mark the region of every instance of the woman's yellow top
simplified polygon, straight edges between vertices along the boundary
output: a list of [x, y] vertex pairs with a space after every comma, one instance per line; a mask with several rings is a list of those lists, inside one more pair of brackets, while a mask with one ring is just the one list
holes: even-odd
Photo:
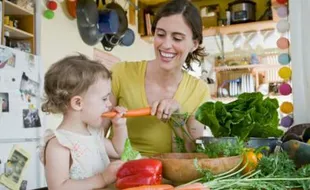
[[[149, 107], [147, 100], [145, 89], [145, 76], [147, 65], [147, 61], [140, 61], [138, 62], [127, 62], [115, 64], [112, 69], [112, 92], [116, 98], [119, 105], [129, 109], [127, 110]], [[127, 121], [128, 134], [133, 148], [138, 151], [143, 155], [150, 156], [154, 154], [172, 152], [172, 131], [169, 125], [159, 120], [154, 116], [143, 116], [145, 117], [128, 118]], [[190, 75], [186, 72], [184, 72], [183, 77], [175, 94], [174, 99], [180, 103], [182, 112], [187, 112], [192, 115], [198, 107], [209, 98], [209, 91], [205, 82]]]

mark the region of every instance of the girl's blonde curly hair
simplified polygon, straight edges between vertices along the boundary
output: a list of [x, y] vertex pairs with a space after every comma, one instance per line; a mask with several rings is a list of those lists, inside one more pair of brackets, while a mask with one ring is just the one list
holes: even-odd
[[[88, 59], [85, 55], [80, 54], [78, 55], [69, 56], [53, 64], [48, 70], [45, 75], [45, 80], [44, 84], [45, 96], [44, 101], [42, 105], [42, 111], [50, 113], [65, 113], [68, 107], [70, 100], [73, 96], [79, 95], [87, 91], [87, 90], [98, 78], [109, 79], [111, 78], [111, 74], [109, 70], [103, 65], [96, 61]], [[104, 86], [101, 88], [105, 88]]]

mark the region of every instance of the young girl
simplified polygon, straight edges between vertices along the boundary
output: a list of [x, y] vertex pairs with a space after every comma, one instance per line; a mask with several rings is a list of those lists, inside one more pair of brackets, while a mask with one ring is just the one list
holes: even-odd
[[110, 162], [108, 157], [119, 158], [123, 150], [125, 140], [128, 136], [127, 132], [126, 119], [120, 117], [127, 110], [122, 107], [117, 107], [113, 109], [119, 113], [112, 119], [113, 127], [113, 137], [111, 140], [104, 138], [104, 133], [101, 127], [103, 123], [101, 114], [110, 110], [111, 104], [109, 100], [109, 96], [111, 92], [110, 73], [102, 64], [90, 60], [82, 55], [67, 57], [57, 62], [50, 67], [45, 76], [45, 82], [44, 87], [46, 95], [46, 100], [42, 106], [43, 112], [56, 113], [63, 113], [63, 119], [61, 123], [55, 131], [47, 130], [44, 140], [44, 144], [41, 148], [41, 160], [45, 166], [47, 182], [49, 190], [84, 190], [101, 188], [112, 183], [116, 180], [116, 172], [123, 163], [120, 161]]

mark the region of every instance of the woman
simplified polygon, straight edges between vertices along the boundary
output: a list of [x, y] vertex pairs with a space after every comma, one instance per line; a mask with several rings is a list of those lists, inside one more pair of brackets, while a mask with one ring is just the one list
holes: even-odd
[[[204, 126], [195, 120], [194, 113], [199, 106], [209, 98], [209, 92], [206, 84], [202, 80], [194, 78], [185, 71], [192, 69], [191, 62], [195, 61], [201, 63], [205, 54], [204, 50], [201, 46], [203, 38], [202, 33], [202, 22], [198, 11], [193, 4], [186, 0], [173, 0], [164, 5], [156, 15], [153, 23], [152, 30], [154, 37], [154, 48], [156, 57], [155, 60], [116, 64], [112, 70], [112, 104], [123, 106], [129, 110], [151, 106], [154, 117], [127, 118], [129, 137], [134, 148], [146, 156], [150, 156], [157, 153], [171, 152], [176, 148], [171, 128], [165, 121], [170, 118], [172, 113], [178, 112], [181, 113], [188, 112], [190, 115], [185, 127], [188, 131], [193, 139], [200, 137]], [[183, 135], [187, 150], [193, 149], [193, 142], [190, 138], [180, 133], [180, 129], [178, 129], [178, 135]]]

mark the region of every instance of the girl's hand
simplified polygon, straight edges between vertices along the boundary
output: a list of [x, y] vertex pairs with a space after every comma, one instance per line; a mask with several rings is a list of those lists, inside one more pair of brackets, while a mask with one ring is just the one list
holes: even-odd
[[113, 111], [116, 111], [117, 113], [115, 117], [111, 119], [111, 120], [113, 124], [113, 126], [118, 127], [126, 126], [126, 118], [122, 118], [122, 116], [126, 113], [127, 109], [123, 107], [119, 106], [117, 106], [113, 108]]
[[102, 175], [101, 173], [103, 179], [105, 183], [105, 185], [107, 185], [111, 184], [115, 182], [117, 178], [116, 176], [119, 169], [124, 163], [123, 161], [119, 160], [111, 162], [103, 172]]
[[156, 101], [152, 104], [152, 108], [151, 115], [156, 115], [157, 118], [162, 120], [166, 120], [170, 118], [172, 114], [172, 113], [177, 112], [180, 110], [180, 105], [176, 100], [172, 99], [162, 99], [164, 100]]

